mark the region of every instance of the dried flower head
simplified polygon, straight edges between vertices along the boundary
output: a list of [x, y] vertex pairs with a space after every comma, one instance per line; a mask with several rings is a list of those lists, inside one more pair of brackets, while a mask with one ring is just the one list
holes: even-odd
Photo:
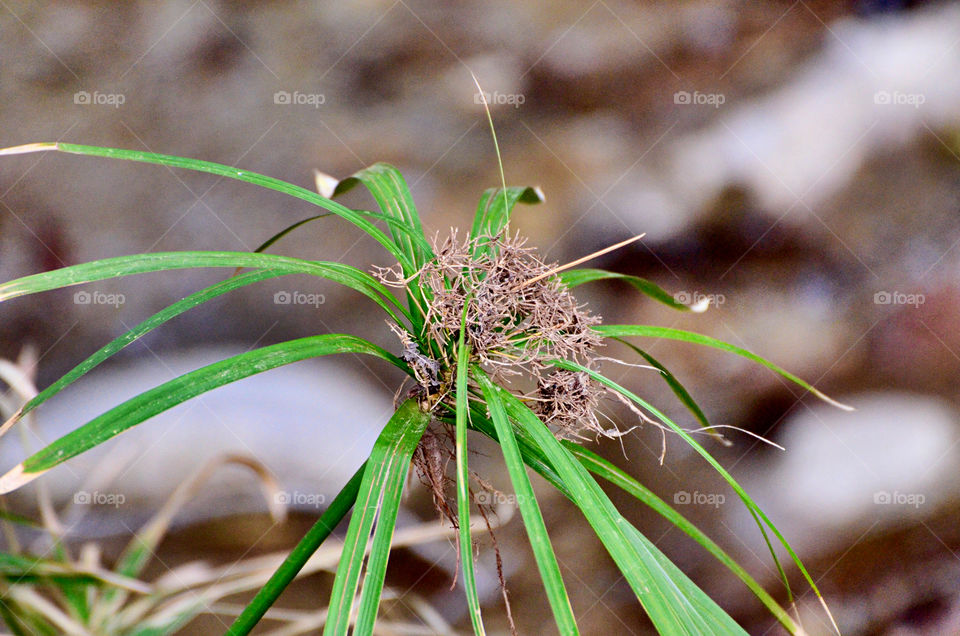
[[[533, 248], [526, 247], [526, 241], [518, 236], [495, 239], [483, 238], [459, 241], [454, 231], [436, 249], [437, 258], [423, 266], [420, 273], [421, 283], [431, 296], [426, 320], [430, 338], [444, 351], [458, 339], [462, 319], [466, 326], [465, 338], [475, 357], [496, 375], [518, 374], [526, 371], [539, 376], [547, 361], [558, 357], [587, 362], [591, 351], [600, 344], [600, 339], [589, 327], [600, 322], [580, 306], [556, 276], [544, 276], [554, 268], [540, 260]], [[478, 244], [485, 248], [474, 255]]]
[[559, 437], [567, 438], [582, 437], [586, 433], [605, 434], [598, 421], [596, 411], [602, 389], [584, 372], [561, 369], [540, 378], [538, 382], [536, 411], [548, 425], [554, 429]]

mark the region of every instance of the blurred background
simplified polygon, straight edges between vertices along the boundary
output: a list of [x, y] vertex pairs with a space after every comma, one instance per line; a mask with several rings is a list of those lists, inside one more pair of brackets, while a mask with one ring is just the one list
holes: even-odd
[[[762, 367], [720, 352], [664, 341], [643, 344], [683, 382], [714, 424], [741, 427], [786, 447], [784, 452], [729, 430], [730, 448], [705, 442], [794, 544], [846, 634], [960, 634], [960, 418], [960, 284], [960, 3], [853, 1], [516, 2], [308, 1], [23, 2], [0, 1], [0, 146], [58, 140], [182, 155], [233, 165], [312, 187], [314, 168], [342, 178], [375, 161], [393, 162], [406, 175], [429, 234], [469, 225], [480, 192], [499, 183], [496, 157], [470, 70], [476, 73], [491, 103], [508, 184], [541, 186], [547, 202], [517, 209], [512, 224], [552, 261], [565, 262], [644, 231], [645, 239], [592, 265], [651, 278], [684, 301], [713, 300], [705, 315], [679, 315], [611, 282], [576, 290], [606, 322], [655, 324], [703, 332], [763, 355], [859, 410], [849, 414], [817, 401]], [[228, 450], [258, 457], [293, 492], [333, 495], [360, 463], [388, 414], [400, 378], [382, 365], [345, 358], [263, 375], [220, 397], [149, 423], [45, 478], [60, 503], [74, 504], [77, 536], [122, 537], [204, 459]], [[315, 213], [307, 204], [241, 183], [154, 166], [45, 153], [0, 160], [0, 276], [4, 280], [99, 258], [168, 249], [251, 250], [283, 227]], [[310, 280], [280, 279], [244, 289], [179, 317], [36, 414], [47, 441], [140, 390], [196, 366], [257, 345], [318, 333], [350, 331], [400, 352], [377, 309], [353, 292]], [[134, 277], [17, 299], [0, 308], [0, 356], [13, 360], [26, 344], [36, 346], [41, 389], [126, 328], [225, 274], [210, 270]], [[679, 439], [669, 438], [662, 466], [660, 431], [644, 427], [598, 449], [704, 528], [782, 602], [788, 602], [761, 536], [735, 497]], [[287, 524], [272, 525], [252, 479], [228, 473], [182, 512], [177, 534], [161, 546], [158, 570], [195, 557], [227, 563], [246, 555], [292, 546], [318, 509], [316, 496]], [[544, 510], [584, 634], [647, 634], [650, 628], [625, 582], [572, 507], [543, 487]], [[624, 496], [610, 491], [632, 520], [752, 634], [778, 634], [780, 629], [746, 588], [690, 539]], [[394, 589], [423, 598], [456, 629], [469, 630], [461, 589], [449, 590], [456, 557], [451, 543], [398, 551], [387, 578]], [[335, 217], [311, 222], [272, 248], [279, 253], [369, 267], [390, 263], [378, 245]], [[521, 525], [516, 518], [497, 532], [520, 633], [552, 633], [551, 618]], [[611, 366], [604, 370], [693, 429], [696, 423], [651, 371]], [[790, 566], [799, 614], [810, 634], [832, 633], [816, 598]], [[115, 478], [105, 492], [124, 495], [124, 506], [98, 506], [75, 498], [97, 469]], [[434, 520], [429, 496], [414, 478], [403, 523]], [[283, 600], [314, 609], [333, 578], [319, 575]], [[492, 565], [483, 571], [489, 626], [506, 629]], [[509, 492], [492, 448], [474, 464]], [[626, 429], [635, 419], [611, 401], [603, 410]], [[4, 471], [22, 458], [22, 449], [3, 439]], [[223, 624], [205, 618], [182, 633], [217, 633]], [[284, 292], [311, 294], [316, 303], [278, 303]], [[353, 191], [344, 202], [369, 208], [373, 200]], [[385, 610], [403, 613], [402, 595]]]

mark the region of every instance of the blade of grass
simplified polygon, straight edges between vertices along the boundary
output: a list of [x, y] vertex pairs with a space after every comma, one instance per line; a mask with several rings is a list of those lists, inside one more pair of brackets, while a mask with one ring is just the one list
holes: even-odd
[[[588, 470], [606, 479], [635, 497], [693, 538], [725, 565], [747, 585], [791, 633], [799, 633], [799, 628], [789, 616], [750, 575], [694, 525], [634, 479], [612, 464], [594, 453], [572, 442], [564, 440], [560, 442]], [[533, 469], [572, 501], [573, 496], [542, 451], [525, 429], [515, 428], [514, 431], [525, 463]], [[498, 441], [497, 433], [492, 422], [472, 406], [470, 422], [470, 427]]]
[[283, 563], [251, 601], [226, 632], [224, 636], [247, 636], [281, 594], [297, 575], [310, 558], [329, 536], [353, 506], [358, 494], [367, 463], [364, 462], [334, 499], [318, 520], [295, 547]]
[[641, 277], [617, 273], [598, 269], [584, 268], [580, 269], [568, 270], [559, 274], [560, 279], [569, 289], [591, 282], [601, 280], [623, 280], [645, 295], [676, 310], [700, 312], [704, 311], [706, 307], [692, 307], [678, 301], [670, 294], [654, 283]]
[[[389, 528], [383, 532], [392, 535], [395, 518], [389, 519], [390, 510], [381, 509], [381, 503], [396, 494], [397, 501], [414, 451], [430, 419], [430, 414], [422, 411], [415, 400], [407, 399], [398, 409], [379, 436], [369, 457], [354, 508], [336, 575], [330, 601], [328, 619], [324, 631], [325, 635], [346, 635], [350, 624], [352, 611], [363, 565], [366, 547], [375, 518], [380, 513], [380, 525]], [[371, 554], [371, 561], [364, 587], [366, 592], [367, 584], [373, 586], [365, 604], [361, 598], [361, 617], [369, 621], [370, 608], [375, 616], [386, 563], [386, 555], [382, 555], [373, 563], [378, 551], [383, 552], [382, 542]], [[377, 591], [375, 600], [372, 595], [373, 590]], [[368, 627], [372, 633], [372, 620]], [[389, 539], [385, 548], [389, 551]], [[356, 633], [361, 633], [358, 625]]]
[[[518, 203], [529, 204], [537, 204], [543, 202], [545, 198], [541, 190], [536, 187], [491, 188], [484, 191], [479, 202], [470, 234], [472, 238], [487, 239], [497, 236], [508, 222], [514, 208]], [[488, 241], [480, 240], [475, 244], [474, 258], [485, 254], [489, 249]]]
[[308, 202], [328, 210], [354, 224], [377, 241], [406, 267], [411, 266], [405, 254], [386, 234], [367, 220], [359, 213], [305, 188], [275, 178], [225, 165], [206, 161], [140, 151], [82, 145], [57, 142], [44, 142], [9, 148], [0, 150], [0, 155], [7, 155], [46, 151], [57, 151], [66, 153], [109, 158], [161, 165], [208, 173], [253, 184], [283, 193]]
[[423, 326], [420, 308], [426, 306], [425, 290], [418, 285], [416, 275], [425, 263], [434, 257], [432, 248], [426, 239], [420, 218], [405, 180], [399, 170], [387, 163], [377, 163], [362, 170], [336, 184], [331, 195], [335, 197], [350, 190], [358, 184], [364, 185], [373, 196], [387, 220], [394, 240], [407, 257], [410, 266], [403, 266], [403, 275], [408, 281], [406, 288], [413, 332], [419, 333]]
[[562, 443], [588, 470], [612, 483], [655, 511], [698, 543], [742, 581], [781, 623], [792, 634], [798, 633], [800, 629], [786, 612], [746, 570], [697, 527], [630, 475], [595, 453], [573, 442], [563, 441]]
[[[733, 489], [751, 513], [760, 518], [777, 538], [820, 601], [833, 623], [833, 618], [826, 605], [822, 595], [797, 554], [780, 531], [732, 476], [692, 437], [663, 413], [632, 392], [595, 371], [573, 362], [561, 360], [551, 362], [555, 367], [576, 371], [585, 372], [595, 380], [626, 397], [651, 413], [680, 436], [714, 468]], [[785, 587], [790, 594], [789, 582], [771, 545], [767, 541], [772, 557], [776, 563]], [[766, 534], [762, 525], [758, 523], [766, 538]]]
[[143, 273], [195, 268], [250, 267], [275, 270], [279, 272], [309, 274], [345, 285], [365, 295], [379, 305], [396, 321], [402, 322], [401, 315], [409, 318], [404, 308], [384, 285], [365, 272], [349, 265], [333, 262], [308, 261], [270, 254], [259, 254], [243, 252], [186, 251], [151, 253], [114, 257], [26, 276], [0, 285], [0, 302], [28, 294], [51, 290], [88, 282]]
[[432, 248], [426, 240], [419, 215], [414, 204], [412, 196], [404, 178], [398, 169], [391, 165], [380, 162], [359, 171], [338, 183], [333, 191], [332, 198], [348, 191], [358, 184], [363, 184], [371, 193], [384, 214], [395, 219], [399, 225], [405, 226], [412, 231], [405, 233], [396, 231], [391, 227], [394, 240], [408, 257], [413, 267], [413, 271], [405, 271], [405, 276], [410, 276], [433, 256]]
[[479, 367], [472, 366], [472, 375], [479, 382], [497, 433], [497, 438], [501, 447], [528, 536], [558, 629], [561, 634], [575, 634], [579, 633], [562, 576], [538, 505], [512, 428], [507, 418], [500, 391]]
[[410, 402], [414, 409], [401, 424], [403, 428], [398, 433], [401, 437], [391, 444], [388, 470], [382, 484], [376, 489], [382, 494], [373, 539], [362, 586], [357, 621], [353, 632], [354, 636], [372, 636], [382, 595], [388, 562], [404, 485], [411, 465], [412, 457], [432, 416], [429, 412], [422, 411], [414, 400]]
[[645, 351], [627, 341], [620, 338], [613, 338], [639, 355], [658, 371], [673, 393], [686, 408], [702, 425], [709, 434], [726, 445], [731, 443], [712, 428], [705, 414], [686, 389], [672, 373], [656, 359]]
[[218, 283], [194, 293], [162, 310], [129, 330], [97, 351], [60, 378], [25, 404], [17, 414], [16, 419], [20, 418], [45, 402], [110, 357], [146, 334], [175, 317], [216, 297], [250, 284], [287, 274], [276, 270], [256, 270]]
[[151, 417], [205, 392], [267, 370], [309, 358], [341, 353], [366, 354], [381, 358], [406, 370], [406, 364], [381, 348], [360, 338], [339, 334], [324, 334], [284, 342], [240, 354], [182, 375], [126, 401], [57, 440], [32, 456], [0, 478], [0, 494], [16, 489], [66, 460], [94, 447]]
[[611, 338], [621, 338], [634, 336], [669, 339], [687, 342], [712, 347], [739, 355], [762, 365], [803, 388], [822, 400], [844, 410], [850, 411], [854, 409], [831, 398], [800, 378], [771, 362], [749, 351], [717, 339], [697, 333], [665, 327], [642, 325], [598, 325], [593, 328], [601, 336]]
[[628, 529], [633, 527], [619, 513], [598, 484], [537, 416], [517, 398], [500, 388], [508, 413], [533, 438], [570, 492], [571, 498], [580, 509], [608, 551], [660, 633], [700, 635], [705, 634], [746, 634], [741, 628], [701, 590], [645, 539], [638, 541]]
[[475, 634], [481, 636], [485, 634], [476, 582], [473, 558], [473, 546], [470, 519], [469, 479], [467, 445], [467, 430], [469, 422], [468, 398], [469, 346], [465, 342], [465, 321], [462, 320], [457, 350], [456, 393], [456, 418], [455, 431], [457, 486], [457, 500], [460, 559], [462, 564], [464, 587], [472, 626]]

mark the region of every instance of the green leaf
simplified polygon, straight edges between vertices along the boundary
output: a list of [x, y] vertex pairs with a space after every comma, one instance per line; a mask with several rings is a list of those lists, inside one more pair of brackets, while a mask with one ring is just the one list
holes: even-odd
[[154, 164], [208, 173], [253, 184], [290, 195], [328, 210], [354, 224], [377, 241], [401, 263], [405, 268], [410, 266], [406, 256], [398, 246], [382, 231], [366, 219], [359, 213], [305, 188], [275, 178], [225, 165], [206, 161], [140, 151], [53, 142], [44, 142], [0, 150], [0, 155], [19, 154], [44, 151], [57, 151], [80, 155], [95, 156]]
[[601, 336], [611, 338], [620, 338], [634, 336], [658, 338], [677, 340], [712, 347], [739, 355], [764, 366], [778, 374], [802, 387], [824, 401], [844, 410], [853, 410], [853, 408], [832, 399], [808, 383], [775, 364], [744, 349], [702, 334], [664, 327], [644, 325], [599, 325], [592, 328]]
[[246, 636], [256, 625], [285, 589], [294, 579], [310, 558], [329, 536], [351, 508], [356, 500], [367, 464], [365, 461], [341, 490], [321, 516], [291, 552], [282, 564], [255, 596], [226, 632], [224, 636]]
[[301, 220], [290, 225], [278, 232], [262, 243], [252, 252], [257, 253], [263, 253], [278, 241], [289, 234], [296, 229], [310, 222], [321, 218], [325, 218], [333, 215], [333, 213], [325, 213], [323, 214], [315, 215]]
[[[603, 458], [573, 442], [564, 440], [560, 443], [589, 471], [604, 478], [633, 496], [672, 523], [699, 543], [744, 582], [770, 610], [791, 633], [798, 633], [799, 628], [789, 616], [750, 575], [700, 530], [632, 477]], [[514, 428], [515, 434], [524, 462], [536, 471], [563, 494], [573, 501], [573, 495], [532, 437], [522, 428]], [[472, 428], [496, 441], [498, 437], [492, 422], [473, 406], [469, 423]]]
[[285, 275], [285, 272], [274, 270], [256, 270], [215, 284], [191, 295], [171, 305], [132, 328], [97, 351], [25, 404], [19, 413], [18, 418], [28, 413], [58, 393], [110, 357], [146, 334], [179, 315], [216, 297], [250, 284], [267, 279]]
[[[513, 209], [517, 203], [532, 204], [542, 203], [545, 199], [542, 191], [536, 187], [509, 187], [505, 190], [501, 188], [492, 188], [485, 190], [481, 197], [475, 216], [470, 236], [475, 239], [484, 238], [492, 238], [498, 235], [507, 224]], [[474, 254], [475, 258], [484, 253], [489, 249], [486, 241], [478, 241]]]
[[362, 590], [357, 624], [354, 634], [372, 634], [381, 594], [400, 497], [413, 454], [431, 418], [430, 413], [421, 410], [416, 400], [408, 399], [399, 408], [383, 429], [369, 457], [354, 508], [334, 582], [324, 635], [347, 634], [368, 540], [375, 518], [379, 517]]
[[560, 634], [574, 634], [579, 633], [562, 576], [537, 502], [512, 428], [507, 418], [503, 401], [509, 394], [496, 387], [479, 367], [473, 366], [472, 375], [479, 382], [497, 433], [497, 438], [501, 447], [520, 510], [553, 613]]
[[425, 263], [434, 257], [432, 248], [427, 241], [409, 189], [401, 173], [394, 167], [385, 163], [376, 163], [337, 183], [332, 193], [334, 197], [348, 191], [358, 184], [363, 184], [373, 196], [387, 220], [393, 239], [405, 255], [409, 265], [403, 265], [404, 278], [410, 279], [406, 286], [412, 326], [415, 333], [422, 331], [422, 308], [426, 306], [425, 292], [417, 283], [416, 275]]
[[170, 408], [208, 391], [267, 370], [309, 358], [341, 353], [368, 354], [388, 361], [405, 370], [406, 364], [376, 345], [354, 336], [335, 334], [323, 334], [289, 341], [243, 353], [187, 373], [132, 398], [99, 416], [49, 445], [0, 478], [0, 493], [8, 492], [35, 478], [45, 471], [77, 455]]
[[242, 252], [186, 251], [182, 252], [161, 252], [114, 257], [66, 267], [23, 277], [0, 285], [0, 302], [23, 295], [61, 288], [83, 283], [144, 273], [194, 268], [247, 267], [269, 269], [288, 274], [298, 273], [309, 274], [345, 285], [365, 295], [379, 305], [396, 321], [402, 322], [401, 315], [408, 317], [404, 308], [384, 285], [368, 274], [354, 267], [336, 262], [309, 261], [283, 256]]
[[565, 485], [573, 501], [580, 509], [606, 548], [659, 632], [665, 634], [688, 634], [698, 636], [702, 634], [746, 634], [734, 621], [634, 528], [616, 509], [594, 479], [532, 411], [509, 392], [500, 390], [507, 411], [536, 442]]
[[702, 311], [706, 309], [694, 308], [678, 301], [670, 294], [651, 281], [640, 277], [597, 269], [584, 268], [567, 270], [558, 274], [562, 282], [569, 288], [573, 288], [583, 284], [599, 280], [623, 280], [645, 295], [663, 304], [680, 311]]
[[706, 416], [699, 406], [686, 389], [672, 373], [650, 354], [629, 342], [619, 338], [613, 338], [629, 348], [642, 357], [659, 372], [676, 397], [686, 407], [711, 435], [729, 444], [723, 437], [712, 428]]
[[798, 633], [799, 628], [779, 604], [740, 565], [702, 531], [651, 491], [625, 472], [597, 454], [573, 442], [563, 441], [562, 443], [588, 470], [612, 483], [652, 509], [693, 539], [725, 566], [747, 586], [790, 633]]
[[397, 168], [385, 163], [376, 163], [355, 173], [337, 184], [332, 195], [334, 197], [348, 191], [358, 184], [362, 184], [370, 191], [384, 215], [396, 220], [396, 225], [407, 228], [408, 232], [398, 231], [393, 224], [390, 229], [394, 240], [407, 256], [413, 267], [411, 271], [404, 271], [406, 276], [411, 276], [426, 262], [433, 257], [432, 248], [426, 240], [419, 215], [414, 204], [410, 191], [403, 176]]
[[[785, 549], [816, 595], [822, 600], [822, 595], [800, 559], [792, 547], [779, 530], [732, 476], [694, 439], [684, 430], [657, 409], [641, 398], [620, 385], [592, 370], [573, 362], [563, 360], [551, 361], [554, 366], [565, 369], [585, 372], [595, 380], [626, 397], [651, 413], [680, 436], [714, 468], [732, 488], [754, 517], [759, 517], [773, 533]], [[789, 593], [790, 587], [771, 545], [770, 548], [771, 555], [776, 562], [785, 586]], [[762, 525], [758, 523], [762, 532], [764, 530]]]
[[457, 493], [457, 500], [460, 560], [462, 564], [464, 585], [471, 622], [475, 635], [480, 636], [485, 634], [476, 582], [473, 558], [473, 546], [470, 522], [470, 508], [467, 433], [469, 415], [468, 402], [468, 379], [470, 348], [465, 342], [465, 321], [461, 321], [460, 335], [457, 350], [457, 365], [455, 393], [456, 407], [455, 443], [456, 447]]

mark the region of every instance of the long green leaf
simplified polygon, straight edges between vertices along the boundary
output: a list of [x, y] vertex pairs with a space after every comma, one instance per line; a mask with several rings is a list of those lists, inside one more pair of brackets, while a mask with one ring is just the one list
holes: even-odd
[[334, 582], [324, 635], [347, 635], [370, 531], [378, 515], [377, 529], [362, 593], [356, 634], [371, 634], [379, 603], [400, 496], [412, 456], [431, 418], [430, 414], [421, 410], [416, 400], [408, 399], [400, 407], [381, 432], [369, 457], [354, 508]]
[[[471, 231], [471, 237], [475, 239], [489, 239], [497, 236], [508, 222], [513, 209], [517, 203], [536, 204], [544, 201], [544, 195], [540, 189], [535, 187], [514, 187], [505, 188], [491, 188], [484, 191], [479, 202]], [[479, 240], [474, 251], [474, 257], [482, 255], [489, 249], [488, 241]]]
[[395, 241], [408, 257], [414, 269], [404, 273], [409, 277], [433, 256], [432, 248], [426, 240], [419, 215], [414, 204], [410, 191], [403, 176], [398, 169], [391, 165], [382, 162], [374, 164], [355, 173], [337, 184], [332, 195], [334, 197], [348, 191], [358, 184], [363, 184], [371, 193], [384, 214], [395, 219], [399, 225], [408, 228], [408, 232], [397, 231], [392, 225], [391, 232]]
[[19, 412], [18, 417], [25, 415], [55, 395], [116, 353], [173, 318], [216, 297], [250, 284], [267, 279], [285, 275], [285, 272], [274, 270], [256, 270], [215, 284], [197, 292], [169, 306], [132, 328], [97, 351], [26, 403]]
[[822, 400], [844, 410], [853, 410], [853, 408], [834, 400], [803, 380], [775, 364], [749, 351], [709, 336], [682, 330], [664, 327], [645, 325], [599, 325], [594, 327], [595, 331], [604, 337], [619, 338], [634, 336], [670, 339], [708, 346], [736, 354], [762, 365], [803, 388]]
[[599, 280], [623, 280], [645, 295], [663, 304], [680, 311], [702, 311], [699, 307], [694, 308], [678, 301], [671, 295], [653, 282], [640, 277], [597, 269], [584, 268], [567, 270], [558, 274], [562, 282], [569, 288], [573, 288], [583, 284]]
[[[633, 478], [603, 458], [575, 443], [565, 440], [561, 442], [586, 469], [614, 484], [633, 496], [672, 523], [699, 543], [747, 585], [791, 633], [797, 633], [799, 628], [789, 616], [746, 571], [694, 525]], [[537, 472], [572, 501], [573, 495], [538, 445], [525, 429], [514, 428], [514, 432], [525, 463]], [[497, 441], [497, 433], [492, 422], [472, 405], [470, 427]]]
[[462, 321], [457, 352], [457, 370], [455, 390], [456, 408], [455, 441], [456, 451], [457, 489], [457, 501], [460, 556], [464, 576], [463, 580], [472, 626], [476, 635], [481, 636], [485, 634], [476, 582], [473, 558], [473, 544], [470, 523], [470, 509], [467, 434], [469, 419], [468, 399], [469, 345], [465, 343], [465, 334], [466, 330]]
[[618, 338], [613, 338], [637, 353], [659, 372], [661, 376], [674, 394], [680, 401], [695, 417], [711, 435], [729, 444], [723, 437], [712, 428], [705, 414], [687, 390], [671, 372], [654, 357], [642, 349], [625, 340]]
[[698, 636], [702, 634], [746, 634], [735, 622], [646, 539], [637, 539], [632, 525], [623, 518], [584, 467], [556, 438], [547, 427], [529, 408], [508, 392], [499, 390], [508, 412], [534, 439], [566, 486], [575, 504], [579, 507], [615, 562], [660, 633]]
[[140, 151], [72, 144], [59, 142], [44, 142], [4, 149], [0, 150], [0, 155], [19, 154], [44, 151], [56, 151], [89, 156], [95, 156], [154, 164], [208, 173], [253, 184], [290, 195], [328, 210], [354, 224], [377, 241], [403, 264], [405, 268], [410, 266], [405, 254], [387, 235], [357, 212], [305, 188], [271, 177], [225, 165], [200, 160]]
[[512, 428], [508, 420], [501, 395], [509, 395], [495, 386], [479, 367], [473, 366], [472, 375], [479, 382], [497, 433], [497, 438], [501, 447], [520, 510], [553, 613], [560, 634], [574, 634], [579, 633], [562, 576], [538, 505]]
[[[569, 370], [585, 372], [594, 379], [624, 396], [650, 412], [680, 436], [714, 468], [733, 489], [751, 513], [760, 518], [778, 539], [823, 605], [829, 614], [827, 607], [819, 590], [797, 554], [780, 531], [733, 477], [692, 437], [663, 413], [641, 398], [615, 382], [596, 372], [574, 362], [557, 360], [552, 363], [556, 367]], [[771, 545], [771, 555], [778, 564], [785, 587], [789, 591], [789, 584], [780, 566]]]
[[800, 629], [786, 612], [746, 570], [697, 527], [633, 477], [595, 453], [573, 442], [563, 441], [562, 443], [588, 470], [612, 483], [655, 511], [676, 527], [692, 538], [739, 578], [759, 599], [790, 633], [797, 633]]
[[342, 489], [317, 521], [291, 552], [285, 560], [237, 618], [224, 636], [246, 636], [256, 625], [281, 594], [297, 575], [310, 558], [329, 536], [351, 508], [356, 500], [367, 464], [365, 461]]
[[404, 308], [384, 285], [365, 272], [354, 267], [336, 262], [309, 261], [283, 256], [242, 252], [196, 251], [161, 252], [114, 257], [26, 276], [0, 285], [0, 302], [24, 295], [100, 280], [144, 273], [193, 268], [222, 268], [249, 267], [275, 270], [281, 273], [304, 273], [331, 280], [349, 287], [365, 295], [379, 305], [396, 321], [403, 322], [401, 316], [408, 317]]
[[0, 479], [0, 493], [8, 492], [35, 478], [40, 474], [85, 451], [160, 413], [201, 394], [219, 387], [267, 370], [309, 358], [341, 353], [367, 354], [386, 360], [405, 370], [406, 364], [376, 345], [354, 336], [338, 334], [323, 334], [289, 341], [243, 353], [182, 375], [126, 401], [57, 440], [33, 455]]
[[399, 170], [387, 163], [376, 163], [337, 183], [331, 196], [337, 196], [348, 191], [358, 184], [362, 184], [370, 191], [387, 220], [393, 239], [406, 256], [410, 266], [403, 265], [404, 277], [409, 280], [406, 286], [413, 333], [420, 333], [423, 326], [421, 308], [426, 306], [425, 290], [419, 286], [416, 274], [426, 262], [434, 257], [432, 248], [426, 239], [420, 218], [405, 180]]

